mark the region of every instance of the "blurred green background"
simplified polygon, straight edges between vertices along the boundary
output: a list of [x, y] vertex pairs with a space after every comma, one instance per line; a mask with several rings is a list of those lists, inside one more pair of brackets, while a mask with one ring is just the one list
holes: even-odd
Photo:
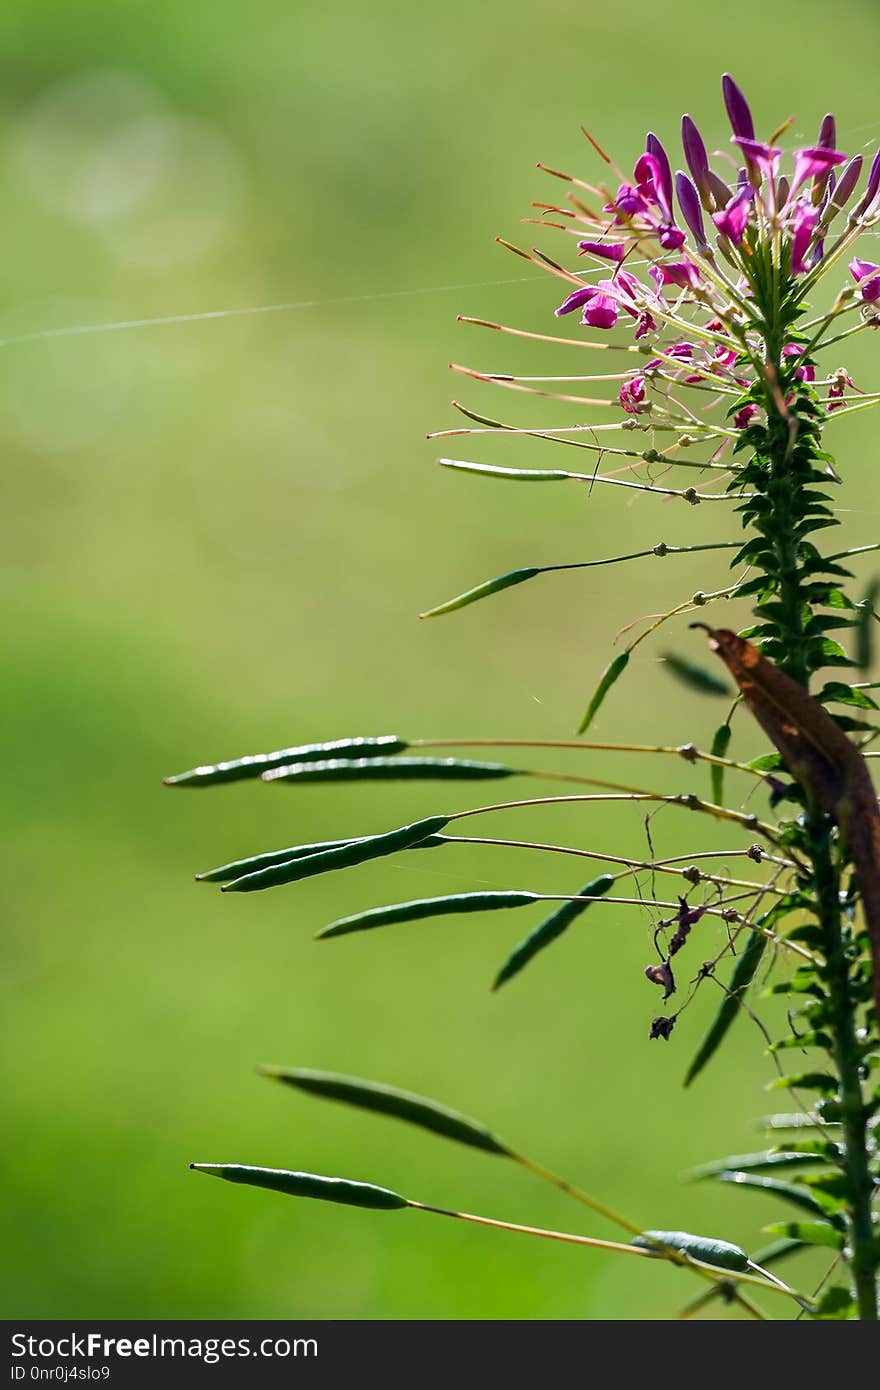
[[[536, 159], [596, 177], [598, 164], [578, 132], [582, 121], [627, 165], [649, 126], [673, 143], [683, 107], [700, 119], [711, 146], [727, 140], [717, 81], [731, 67], [767, 131], [792, 112], [809, 140], [826, 108], [837, 109], [844, 149], [874, 144], [880, 13], [868, 0], [836, 11], [853, 42], [831, 62], [827, 4], [803, 0], [797, 13], [745, 0], [728, 17], [703, 4], [451, 3], [426, 9], [387, 0], [199, 5], [8, 0], [1, 13], [4, 254], [0, 270], [0, 423], [7, 483], [3, 520], [4, 1015], [3, 1314], [8, 1317], [668, 1318], [695, 1287], [669, 1269], [403, 1213], [386, 1215], [292, 1201], [191, 1176], [188, 1161], [239, 1161], [341, 1173], [394, 1186], [424, 1201], [532, 1223], [615, 1234], [515, 1168], [396, 1125], [280, 1090], [253, 1075], [262, 1061], [339, 1069], [419, 1090], [465, 1110], [639, 1221], [754, 1242], [775, 1209], [753, 1196], [680, 1185], [688, 1164], [755, 1146], [749, 1117], [774, 1107], [760, 1033], [748, 1024], [693, 1092], [680, 1079], [717, 997], [704, 992], [667, 1045], [646, 1040], [659, 997], [641, 973], [651, 954], [647, 913], [602, 908], [498, 998], [486, 989], [500, 960], [529, 925], [527, 915], [450, 919], [317, 946], [311, 933], [328, 919], [374, 904], [484, 885], [574, 892], [589, 875], [566, 861], [478, 848], [399, 858], [271, 894], [225, 899], [192, 881], [194, 870], [284, 843], [384, 829], [419, 815], [494, 799], [484, 787], [290, 788], [243, 785], [207, 793], [162, 791], [160, 776], [205, 761], [313, 739], [361, 734], [569, 736], [621, 624], [726, 581], [714, 555], [547, 578], [454, 617], [419, 625], [417, 611], [503, 569], [722, 535], [722, 512], [614, 490], [521, 489], [440, 473], [424, 432], [455, 423], [449, 395], [528, 426], [576, 419], [576, 407], [533, 405], [445, 374], [450, 359], [491, 371], [592, 370], [591, 365], [454, 322], [460, 312], [551, 331], [558, 289], [492, 243], [495, 234], [527, 239], [518, 218], [564, 189], [535, 170]], [[635, 661], [595, 728], [600, 739], [705, 740], [725, 707], [681, 691], [656, 662], [663, 647], [700, 654], [684, 622]], [[638, 807], [517, 812], [477, 823], [484, 834], [535, 837], [641, 856], [647, 845]], [[862, 414], [834, 427], [853, 545], [877, 534], [876, 454]], [[584, 752], [574, 770], [677, 789], [705, 786], [701, 770]], [[26, 337], [46, 329], [307, 300], [313, 308], [88, 334]], [[672, 811], [652, 823], [658, 853], [745, 843]], [[454, 440], [451, 455], [536, 466], [558, 462], [533, 441]], [[707, 918], [690, 946], [694, 969], [722, 939]], [[872, 384], [870, 343], [846, 358], [861, 385]]]

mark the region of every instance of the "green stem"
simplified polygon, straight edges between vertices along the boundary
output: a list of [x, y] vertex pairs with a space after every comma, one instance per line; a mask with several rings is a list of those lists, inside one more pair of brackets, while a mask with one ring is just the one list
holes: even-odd
[[873, 1181], [870, 1169], [868, 1142], [869, 1111], [862, 1092], [860, 1048], [845, 930], [841, 921], [838, 871], [832, 857], [830, 822], [821, 812], [812, 812], [807, 822], [816, 894], [816, 910], [825, 940], [823, 977], [828, 993], [834, 1065], [838, 1075], [843, 1145], [842, 1165], [848, 1188], [847, 1218], [850, 1252], [849, 1264], [859, 1319], [878, 1321], [878, 1295], [877, 1282], [880, 1254], [874, 1237], [872, 1211]]

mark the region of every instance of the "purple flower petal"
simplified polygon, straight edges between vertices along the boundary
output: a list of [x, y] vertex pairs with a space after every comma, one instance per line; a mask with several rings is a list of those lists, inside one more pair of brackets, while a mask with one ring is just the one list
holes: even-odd
[[596, 288], [592, 286], [584, 286], [573, 291], [555, 311], [555, 316], [561, 316], [571, 312], [581, 307], [594, 297], [597, 292]]
[[797, 200], [791, 222], [793, 233], [791, 252], [792, 271], [796, 274], [804, 273], [808, 268], [805, 258], [819, 218], [819, 209], [815, 207], [806, 199]]
[[762, 175], [775, 176], [782, 151], [780, 149], [755, 140], [742, 137], [734, 136], [732, 141], [739, 146], [748, 163], [758, 169]]
[[833, 150], [836, 145], [836, 122], [833, 114], [829, 113], [825, 115], [821, 124], [819, 134], [816, 142], [817, 146], [828, 148]]
[[841, 210], [849, 200], [853, 193], [858, 182], [863, 164], [863, 159], [861, 155], [856, 155], [849, 162], [841, 173], [839, 180], [835, 186], [830, 201], [831, 207], [837, 211]]
[[579, 250], [603, 259], [619, 263], [623, 260], [626, 253], [626, 245], [622, 242], [584, 241], [577, 242]]
[[754, 192], [750, 185], [745, 185], [734, 195], [723, 210], [712, 215], [712, 219], [719, 231], [735, 245], [740, 245], [749, 218]]
[[694, 183], [700, 194], [704, 206], [708, 212], [712, 210], [712, 194], [709, 179], [709, 166], [706, 148], [697, 126], [689, 115], [684, 114], [681, 123], [681, 138], [686, 162]]
[[672, 191], [673, 187], [670, 163], [664, 147], [658, 138], [653, 133], [649, 133], [646, 140], [646, 152], [654, 158], [660, 177], [655, 179], [660, 206], [667, 222], [673, 222], [672, 199]]
[[754, 124], [748, 104], [741, 90], [729, 74], [724, 74], [722, 81], [722, 88], [723, 98], [734, 136], [754, 140], [755, 136]]
[[880, 300], [880, 266], [855, 257], [849, 264], [850, 271], [858, 285], [862, 299], [868, 303], [874, 303]]
[[848, 157], [844, 153], [817, 146], [795, 150], [795, 165], [791, 191], [794, 195], [808, 179], [825, 176], [834, 166], [846, 163]]
[[679, 204], [685, 222], [692, 234], [698, 246], [702, 248], [707, 245], [700, 201], [696, 188], [687, 175], [679, 170], [675, 176], [675, 186]]
[[618, 316], [618, 306], [616, 300], [610, 295], [597, 291], [591, 299], [584, 306], [582, 317], [582, 322], [586, 325], [597, 328], [608, 329], [615, 326]]

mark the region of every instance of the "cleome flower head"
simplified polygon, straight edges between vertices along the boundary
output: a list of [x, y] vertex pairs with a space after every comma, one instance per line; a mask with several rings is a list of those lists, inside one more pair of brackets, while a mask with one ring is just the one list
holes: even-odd
[[[661, 396], [669, 384], [717, 385], [720, 392], [747, 393], [769, 361], [779, 385], [816, 380], [811, 356], [840, 314], [862, 310], [867, 324], [878, 325], [875, 307], [880, 301], [880, 266], [855, 256], [847, 263], [854, 285], [840, 272], [840, 262], [863, 232], [880, 221], [880, 154], [876, 155], [863, 181], [863, 158], [837, 150], [835, 118], [826, 115], [815, 144], [786, 153], [780, 141], [789, 122], [766, 141], [758, 139], [748, 101], [733, 79], [726, 75], [721, 86], [732, 131], [730, 148], [711, 157], [695, 121], [686, 113], [680, 126], [685, 169], [673, 172], [669, 154], [657, 135], [651, 133], [629, 177], [595, 146], [620, 179], [616, 189], [579, 184], [601, 200], [600, 212], [573, 198], [574, 210], [554, 209], [570, 219], [564, 230], [576, 231], [580, 258], [603, 265], [604, 277], [592, 283], [588, 271], [562, 272], [574, 286], [555, 312], [560, 316], [578, 311], [583, 325], [605, 331], [630, 322], [636, 340], [656, 339], [663, 356], [651, 364], [654, 384]], [[819, 278], [836, 268], [840, 276], [834, 306], [808, 336], [792, 332], [788, 341], [776, 341], [785, 322], [795, 326]], [[647, 412], [643, 370], [635, 370], [619, 389], [619, 404], [628, 415]], [[730, 412], [734, 431], [745, 429], [758, 414], [758, 403], [746, 399]], [[828, 382], [824, 402], [837, 409], [846, 403], [837, 383]], [[678, 364], [685, 346], [690, 373]], [[577, 233], [578, 224], [588, 227], [588, 237]]]

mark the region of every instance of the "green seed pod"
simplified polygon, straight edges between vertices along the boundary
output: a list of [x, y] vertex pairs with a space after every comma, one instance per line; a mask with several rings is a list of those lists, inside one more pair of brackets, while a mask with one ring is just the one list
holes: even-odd
[[324, 1200], [366, 1208], [387, 1210], [404, 1208], [409, 1205], [406, 1199], [389, 1189], [361, 1182], [300, 1172], [254, 1167], [235, 1164], [202, 1164], [192, 1163], [189, 1168], [232, 1182], [265, 1188], [289, 1195]]
[[333, 1073], [299, 1068], [261, 1067], [261, 1074], [311, 1094], [352, 1105], [376, 1113], [408, 1122], [442, 1136], [497, 1155], [510, 1156], [510, 1151], [484, 1125], [442, 1105], [409, 1092], [385, 1085]]
[[484, 476], [519, 481], [537, 482], [569, 480], [573, 475], [565, 470], [529, 469], [521, 469], [474, 463], [450, 459], [442, 458], [437, 461], [442, 467]]
[[685, 1076], [684, 1086], [690, 1085], [718, 1049], [740, 1010], [742, 998], [752, 981], [763, 956], [768, 940], [762, 931], [752, 931], [745, 947], [738, 959], [730, 980], [726, 994], [706, 1035]]
[[[730, 742], [732, 730], [729, 723], [724, 723], [716, 730], [711, 743], [710, 752], [714, 757], [725, 757]], [[710, 765], [711, 797], [715, 805], [723, 805], [724, 766]]]
[[[552, 943], [591, 905], [590, 901], [578, 902], [573, 901], [564, 903], [530, 933], [512, 952], [499, 971], [493, 984], [493, 990], [497, 990], [500, 986], [520, 972], [534, 956]], [[614, 876], [604, 873], [580, 890], [579, 896], [589, 899], [606, 894], [615, 882]]]
[[164, 779], [164, 785], [171, 786], [202, 787], [258, 777], [269, 768], [296, 763], [319, 761], [345, 756], [361, 759], [392, 754], [403, 751], [410, 746], [408, 741], [395, 736], [381, 736], [373, 738], [358, 738], [291, 747], [273, 752], [253, 755], [215, 765], [205, 765]]
[[[195, 876], [198, 882], [226, 882], [269, 867], [288, 863], [293, 860], [358, 842], [369, 837], [354, 837], [349, 839], [333, 840], [289, 847], [231, 862]], [[421, 849], [435, 847], [448, 842], [447, 836], [433, 835], [406, 848]]]
[[[750, 1269], [749, 1258], [740, 1247], [724, 1241], [702, 1237], [679, 1231], [647, 1231], [632, 1240], [632, 1246], [643, 1249], [656, 1249], [655, 1242], [661, 1246], [677, 1250], [698, 1261], [728, 1270], [744, 1273]], [[657, 1255], [664, 1253], [661, 1247]]]
[[530, 892], [501, 891], [467, 893], [414, 901], [377, 908], [338, 920], [317, 933], [319, 939], [334, 937], [385, 925], [451, 914], [514, 908], [531, 904], [540, 900], [540, 895]]
[[418, 615], [424, 619], [434, 617], [462, 608], [502, 590], [529, 580], [542, 572], [539, 567], [528, 567], [508, 572], [489, 580], [462, 594]]
[[616, 656], [605, 670], [591, 699], [577, 733], [582, 734], [586, 732], [604, 700], [609, 690], [627, 667], [629, 660], [629, 651], [624, 651]]
[[248, 874], [223, 886], [223, 892], [251, 892], [282, 885], [323, 873], [352, 866], [408, 848], [441, 830], [449, 823], [450, 816], [432, 816], [387, 833], [351, 841], [336, 848], [313, 854]]
[[350, 760], [332, 760], [310, 763], [296, 763], [268, 770], [261, 775], [262, 781], [311, 782], [373, 780], [475, 780], [504, 778], [516, 775], [517, 770], [502, 764], [450, 758], [377, 758]]

